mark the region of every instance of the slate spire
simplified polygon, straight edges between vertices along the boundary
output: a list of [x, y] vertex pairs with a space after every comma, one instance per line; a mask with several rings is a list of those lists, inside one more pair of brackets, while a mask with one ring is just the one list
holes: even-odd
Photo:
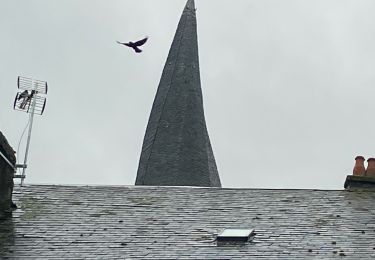
[[199, 68], [196, 19], [194, 0], [188, 0], [179, 22], [160, 81], [153, 105], [145, 135], [135, 185], [185, 186], [221, 187], [220, 181], [205, 122]]

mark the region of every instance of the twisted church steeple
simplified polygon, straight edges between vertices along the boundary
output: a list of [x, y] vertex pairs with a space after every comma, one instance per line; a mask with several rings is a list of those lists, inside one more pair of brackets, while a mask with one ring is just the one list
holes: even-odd
[[202, 94], [200, 80], [196, 18], [194, 0], [188, 0], [181, 17], [166, 61], [155, 98], [145, 134], [135, 185], [185, 186], [221, 187], [221, 184], [208, 134], [204, 115]]

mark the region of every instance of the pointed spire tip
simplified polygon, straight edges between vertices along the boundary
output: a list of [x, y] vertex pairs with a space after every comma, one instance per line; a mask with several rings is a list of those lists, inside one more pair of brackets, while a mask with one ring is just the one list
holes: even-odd
[[185, 7], [186, 9], [190, 9], [194, 10], [195, 8], [195, 4], [194, 0], [188, 0]]

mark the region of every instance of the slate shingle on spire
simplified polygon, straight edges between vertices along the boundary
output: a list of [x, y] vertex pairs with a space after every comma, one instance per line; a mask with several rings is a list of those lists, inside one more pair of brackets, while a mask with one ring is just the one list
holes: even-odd
[[204, 114], [199, 69], [199, 64], [196, 20], [194, 0], [188, 0], [181, 17], [166, 61], [153, 105], [145, 135], [135, 185], [185, 186], [221, 187], [220, 180], [207, 130]]

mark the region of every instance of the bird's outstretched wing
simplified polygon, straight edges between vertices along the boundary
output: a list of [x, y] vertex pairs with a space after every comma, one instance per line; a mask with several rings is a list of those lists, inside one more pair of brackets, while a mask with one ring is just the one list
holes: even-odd
[[117, 41], [115, 41], [119, 44], [121, 44], [129, 47], [133, 47], [134, 45], [135, 44], [128, 43], [124, 43]]
[[148, 39], [148, 37], [145, 37], [145, 38], [134, 43], [135, 46], [141, 46], [146, 43], [146, 42]]

